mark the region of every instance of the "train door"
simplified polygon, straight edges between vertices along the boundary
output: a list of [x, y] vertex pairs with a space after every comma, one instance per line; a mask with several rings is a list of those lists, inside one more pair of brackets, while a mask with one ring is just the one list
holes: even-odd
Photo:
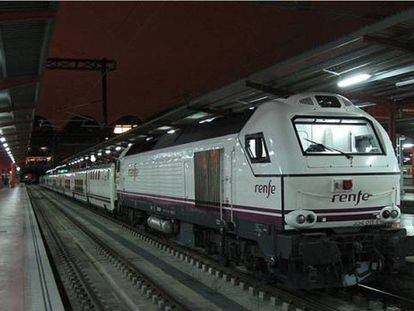
[[195, 202], [197, 207], [212, 209], [216, 209], [218, 213], [217, 221], [223, 224], [225, 216], [223, 212], [223, 161], [224, 149], [216, 149], [198, 152], [195, 152], [194, 157], [194, 164], [195, 196]]

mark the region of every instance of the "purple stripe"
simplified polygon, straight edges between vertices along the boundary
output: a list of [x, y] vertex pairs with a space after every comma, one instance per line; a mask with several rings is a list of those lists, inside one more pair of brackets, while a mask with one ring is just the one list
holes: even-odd
[[[253, 221], [272, 223], [278, 223], [282, 222], [282, 217], [279, 215], [263, 215], [254, 213], [254, 211], [248, 212], [250, 211], [233, 211], [233, 215], [238, 218]], [[205, 210], [212, 211], [209, 205], [197, 205], [181, 202], [171, 202], [168, 200], [154, 198], [150, 198], [142, 197], [135, 195], [134, 196], [128, 195], [123, 196], [130, 197], [139, 197], [141, 200], [149, 202], [158, 202], [164, 205], [172, 206], [176, 206], [178, 204], [183, 205], [188, 208], [193, 209], [201, 209]], [[228, 210], [223, 210], [223, 213], [230, 215], [232, 211]], [[217, 210], [213, 210], [213, 212], [218, 213], [219, 206], [213, 206], [217, 208]]]
[[[166, 196], [147, 195], [151, 197], [145, 197], [135, 193], [117, 192], [122, 196], [133, 198], [138, 198], [143, 201], [148, 202], [154, 202], [173, 207], [178, 205], [182, 205], [186, 207], [198, 209], [199, 208], [211, 211], [212, 207], [218, 209], [213, 212], [218, 212], [219, 206], [216, 205], [200, 204], [195, 205], [193, 200], [169, 197], [171, 199], [166, 199]], [[365, 214], [361, 214], [322, 216], [318, 216], [318, 222], [322, 222], [322, 217], [327, 220], [323, 223], [334, 221], [350, 221], [354, 220], [377, 219], [374, 212], [379, 211], [383, 206], [379, 207], [356, 208], [342, 209], [316, 209], [311, 211], [325, 213], [347, 212], [366, 211], [371, 211], [374, 213]], [[243, 206], [232, 206], [235, 208], [247, 210], [245, 211], [233, 211], [233, 215], [238, 218], [253, 221], [269, 223], [281, 223], [283, 218], [279, 215], [262, 215], [253, 212], [255, 211], [264, 211], [276, 214], [281, 212], [279, 211], [270, 211], [266, 209], [254, 208]], [[228, 215], [232, 212], [228, 210], [222, 210], [226, 214]], [[285, 212], [290, 212], [294, 210], [288, 210]], [[176, 200], [180, 202], [172, 201]]]
[[89, 197], [96, 200], [102, 201], [108, 203], [110, 203], [110, 199], [105, 197], [100, 196], [91, 194], [88, 194], [88, 198]]
[[177, 199], [179, 200], [179, 202], [173, 201], [169, 199], [160, 198], [154, 197], [146, 197], [135, 194], [131, 194], [119, 193], [123, 196], [131, 198], [139, 198], [139, 199], [144, 201], [149, 202], [161, 203], [165, 205], [169, 205], [173, 206], [179, 204], [187, 206], [194, 206], [194, 204], [190, 202], [186, 202], [186, 200]]
[[[119, 194], [124, 195], [128, 197], [139, 197], [140, 199], [153, 200], [149, 202], [165, 202], [167, 201], [176, 204], [177, 202], [171, 200], [177, 200], [181, 203], [187, 205], [208, 206], [208, 207], [219, 208], [219, 205], [212, 202], [200, 203], [196, 203], [196, 201], [192, 199], [188, 199], [176, 197], [158, 195], [139, 193], [134, 193], [130, 192], [120, 191]], [[281, 214], [281, 211], [276, 209], [264, 208], [252, 206], [234, 205], [233, 204], [233, 208], [249, 210], [264, 212], [276, 214]], [[223, 204], [223, 207], [232, 207], [228, 204]], [[151, 198], [146, 197], [150, 196]]]

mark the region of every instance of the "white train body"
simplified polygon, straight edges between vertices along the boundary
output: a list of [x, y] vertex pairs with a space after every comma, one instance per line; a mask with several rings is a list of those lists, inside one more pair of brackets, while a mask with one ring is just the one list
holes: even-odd
[[[315, 228], [362, 226], [373, 224], [381, 224], [380, 212], [383, 207], [399, 207], [399, 169], [390, 140], [381, 125], [373, 118], [350, 103], [346, 106], [347, 100], [339, 97], [343, 104], [340, 108], [329, 108], [300, 104], [298, 99], [311, 97], [304, 95], [289, 98], [286, 102], [274, 101], [260, 107], [239, 133], [194, 142], [146, 152], [120, 158], [121, 166], [118, 190], [120, 194], [163, 201], [174, 200], [195, 206], [194, 154], [201, 151], [222, 150], [221, 184], [221, 202], [224, 210], [242, 217], [255, 217], [266, 222], [283, 224], [282, 209], [286, 219], [290, 212], [298, 210], [312, 210], [318, 218], [315, 224], [305, 226]], [[370, 126], [376, 135], [383, 151], [378, 156], [369, 152], [362, 154], [355, 154], [351, 160], [336, 152], [304, 155], [292, 120], [307, 119], [359, 120], [361, 125], [354, 126], [332, 125], [332, 138], [319, 141], [329, 146], [339, 146], [352, 143], [349, 134], [358, 134], [358, 127]], [[245, 144], [246, 136], [260, 132], [265, 140], [269, 161], [252, 163], [249, 159]], [[335, 185], [345, 180], [352, 180], [351, 190], [335, 189]], [[285, 223], [285, 230], [294, 230], [301, 226], [296, 224]], [[321, 137], [309, 137], [316, 141]]]
[[[192, 246], [216, 245], [215, 251], [231, 261], [240, 260], [249, 265], [260, 265], [261, 259], [268, 268], [278, 274], [285, 274], [285, 281], [296, 287], [346, 286], [370, 276], [384, 264], [374, 251], [378, 251], [378, 242], [390, 246], [383, 240], [392, 232], [405, 242], [405, 231], [388, 229], [400, 216], [399, 180], [400, 173], [392, 145], [385, 131], [376, 120], [341, 96], [329, 94], [299, 94], [284, 100], [275, 100], [262, 105], [250, 116], [223, 118], [150, 141], [128, 148], [118, 159], [113, 187], [109, 181], [96, 184], [89, 178], [90, 172], [76, 172], [75, 176], [85, 174], [84, 196], [89, 203], [99, 205], [92, 196], [108, 197], [110, 205], [105, 208], [127, 214], [130, 219], [145, 219], [150, 215], [163, 221], [180, 224], [176, 239]], [[338, 266], [339, 279], [328, 272], [330, 266]], [[57, 176], [47, 176], [49, 186]]]
[[102, 167], [68, 173], [48, 175], [45, 177], [41, 178], [41, 183], [48, 188], [80, 201], [102, 208], [110, 212], [113, 212], [115, 207], [116, 195], [115, 190], [114, 165], [101, 166]]

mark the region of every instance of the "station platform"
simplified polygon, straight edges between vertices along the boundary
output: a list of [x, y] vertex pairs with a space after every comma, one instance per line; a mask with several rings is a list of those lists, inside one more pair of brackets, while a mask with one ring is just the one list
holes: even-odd
[[45, 249], [34, 213], [24, 185], [13, 188], [0, 188], [0, 310], [64, 310], [63, 305]]

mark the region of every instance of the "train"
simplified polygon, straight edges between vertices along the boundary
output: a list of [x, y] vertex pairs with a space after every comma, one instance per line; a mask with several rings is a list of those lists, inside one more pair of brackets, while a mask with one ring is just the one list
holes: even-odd
[[179, 130], [155, 137], [149, 136], [145, 141], [125, 148], [115, 163], [58, 174], [43, 175], [40, 184], [49, 189], [117, 215], [122, 215], [132, 224], [156, 231], [185, 246], [203, 250], [216, 258], [224, 265], [234, 265], [283, 283], [292, 288], [308, 289], [345, 287], [369, 281], [382, 274], [395, 271], [405, 265], [405, 257], [414, 253], [414, 242], [399, 225], [400, 215], [400, 171], [391, 141], [383, 127], [371, 116], [341, 95], [326, 93], [303, 93], [280, 99], [270, 100], [252, 110], [222, 115], [209, 122], [181, 126]]

